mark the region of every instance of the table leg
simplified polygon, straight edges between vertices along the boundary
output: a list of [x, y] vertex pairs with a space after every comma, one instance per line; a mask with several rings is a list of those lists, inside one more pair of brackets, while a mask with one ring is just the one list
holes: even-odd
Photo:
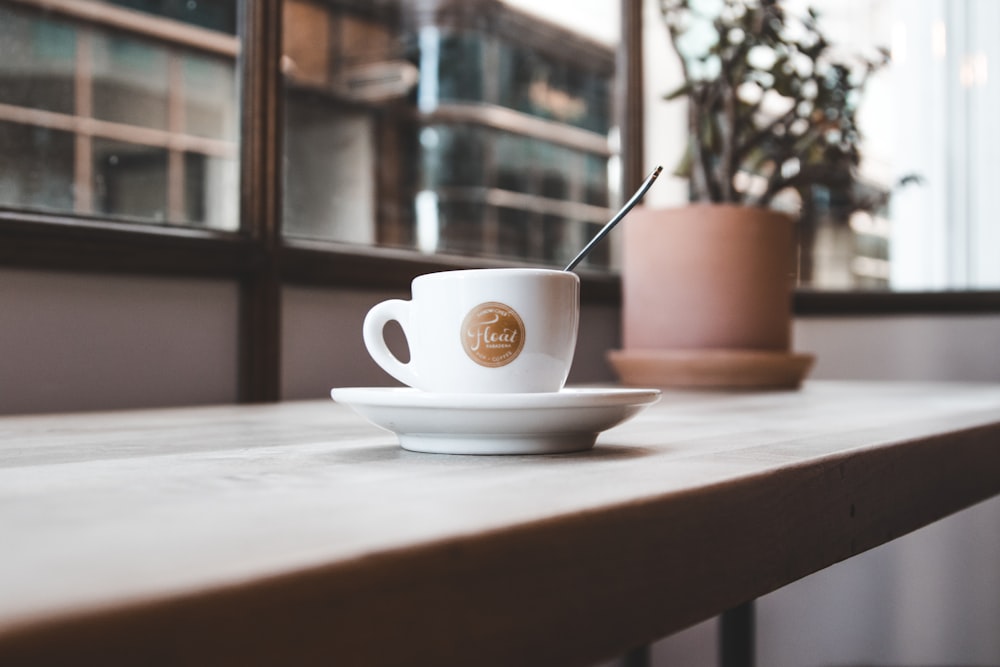
[[754, 600], [751, 600], [728, 610], [722, 613], [719, 621], [719, 637], [720, 667], [753, 667], [755, 660]]

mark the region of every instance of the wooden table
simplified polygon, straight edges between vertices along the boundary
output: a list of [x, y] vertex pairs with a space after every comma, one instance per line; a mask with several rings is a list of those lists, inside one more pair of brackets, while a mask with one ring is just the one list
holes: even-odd
[[399, 449], [393, 437], [331, 402], [0, 418], [0, 664], [582, 665], [605, 659], [719, 613], [1000, 492], [1000, 386], [810, 382], [799, 392], [740, 394], [670, 394], [636, 419], [603, 434], [592, 452], [555, 456], [479, 457], [415, 454]]

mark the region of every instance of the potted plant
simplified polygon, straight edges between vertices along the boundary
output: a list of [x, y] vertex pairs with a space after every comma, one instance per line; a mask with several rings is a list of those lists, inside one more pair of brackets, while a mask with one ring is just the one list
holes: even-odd
[[701, 14], [697, 8], [708, 3], [685, 0], [660, 0], [661, 14], [683, 74], [683, 85], [666, 98], [687, 100], [688, 146], [678, 172], [689, 179], [690, 204], [676, 209], [637, 209], [623, 228], [623, 348], [608, 355], [623, 382], [631, 384], [774, 387], [797, 387], [813, 361], [812, 356], [791, 353], [791, 296], [795, 281], [794, 222], [788, 202], [807, 211], [818, 188], [836, 192], [851, 210], [873, 210], [885, 204], [884, 197], [858, 186], [861, 135], [856, 122], [857, 107], [868, 77], [888, 62], [888, 53], [881, 49], [871, 57], [840, 57], [821, 31], [814, 10], [796, 18], [787, 13], [779, 0], [725, 0], [713, 15]]

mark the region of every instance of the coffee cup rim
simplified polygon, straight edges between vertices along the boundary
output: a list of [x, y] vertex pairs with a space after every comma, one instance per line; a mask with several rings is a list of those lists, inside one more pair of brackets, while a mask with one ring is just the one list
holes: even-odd
[[487, 277], [491, 274], [504, 275], [510, 276], [511, 274], [545, 276], [553, 277], [558, 276], [565, 276], [572, 280], [579, 281], [579, 276], [575, 273], [557, 269], [533, 267], [511, 267], [509, 268], [485, 268], [459, 269], [439, 271], [419, 275], [414, 280], [425, 280], [458, 277], [462, 275], [474, 275]]

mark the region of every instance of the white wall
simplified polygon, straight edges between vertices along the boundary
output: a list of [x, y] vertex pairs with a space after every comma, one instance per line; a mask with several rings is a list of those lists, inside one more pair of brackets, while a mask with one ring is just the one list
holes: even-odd
[[0, 269], [0, 414], [184, 405], [234, 402], [237, 395], [237, 286], [232, 282], [219, 281]]
[[[237, 396], [238, 287], [234, 282], [65, 272], [0, 269], [0, 414], [172, 406], [236, 402]], [[282, 292], [282, 396], [287, 399], [326, 398], [334, 386], [386, 385], [394, 382], [371, 361], [361, 342], [361, 323], [369, 307], [386, 298], [406, 298], [406, 294], [366, 290], [289, 287]], [[583, 307], [577, 355], [569, 380], [574, 384], [612, 380], [603, 351], [618, 346], [618, 310], [613, 306], [587, 305]]]
[[285, 287], [282, 293], [282, 359], [281, 392], [283, 398], [290, 400], [328, 397], [331, 387], [356, 386], [386, 386], [394, 384], [393, 380], [379, 369], [366, 352], [361, 337], [361, 324], [368, 309], [378, 301], [401, 296], [394, 293], [358, 290]]
[[830, 379], [873, 379], [983, 381], [1000, 382], [1000, 314], [922, 316], [884, 316], [857, 318], [827, 317], [802, 318], [794, 324], [794, 337], [798, 350], [820, 352], [812, 376]]

